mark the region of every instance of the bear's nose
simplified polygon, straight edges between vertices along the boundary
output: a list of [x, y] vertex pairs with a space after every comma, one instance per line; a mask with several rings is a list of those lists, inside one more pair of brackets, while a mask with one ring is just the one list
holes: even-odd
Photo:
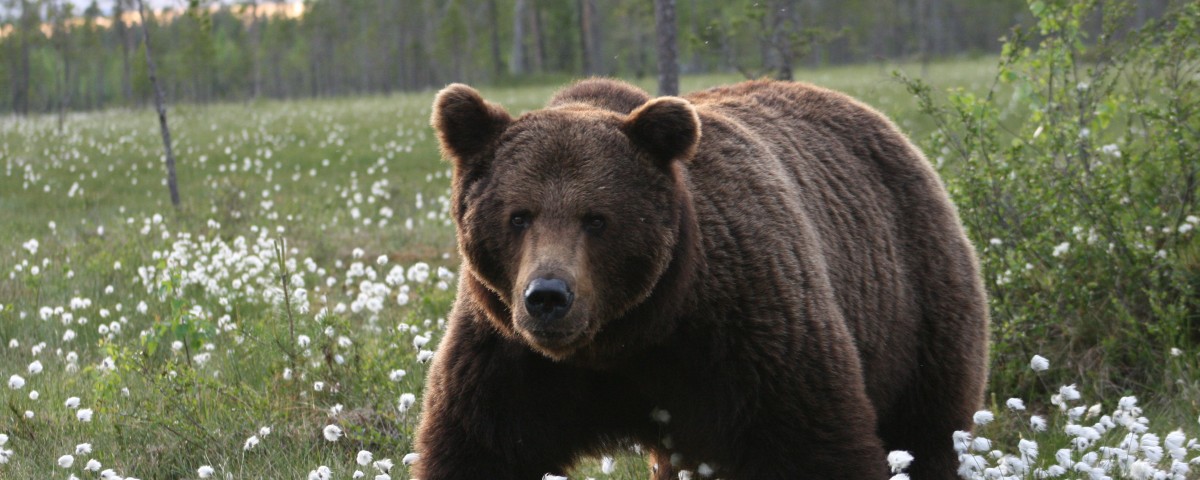
[[530, 315], [541, 321], [552, 321], [560, 319], [568, 312], [573, 301], [573, 295], [564, 281], [559, 279], [543, 278], [537, 278], [530, 283], [524, 293], [526, 309]]

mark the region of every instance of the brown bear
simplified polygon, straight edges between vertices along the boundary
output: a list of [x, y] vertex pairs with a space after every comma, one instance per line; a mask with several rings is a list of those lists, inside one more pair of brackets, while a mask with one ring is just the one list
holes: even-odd
[[683, 469], [726, 479], [886, 479], [888, 450], [907, 450], [915, 457], [909, 473], [916, 479], [954, 479], [957, 463], [951, 433], [970, 429], [986, 379], [988, 314], [977, 261], [940, 179], [919, 151], [883, 115], [842, 94], [802, 83], [753, 81], [676, 97], [654, 97], [621, 82], [593, 78], [561, 90], [545, 108], [514, 118], [466, 85], [453, 84], [436, 95], [432, 118], [444, 156], [453, 164], [452, 207], [463, 262], [457, 300], [426, 384], [414, 476], [421, 479], [536, 479], [569, 471], [577, 459], [637, 445], [650, 453], [652, 479], [675, 479]]

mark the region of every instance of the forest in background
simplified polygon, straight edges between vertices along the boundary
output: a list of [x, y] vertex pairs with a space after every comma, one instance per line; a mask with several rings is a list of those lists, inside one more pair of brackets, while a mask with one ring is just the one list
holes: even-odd
[[[453, 81], [494, 84], [597, 75], [637, 78], [656, 75], [654, 2], [643, 0], [310, 0], [298, 5], [249, 0], [230, 5], [211, 1], [191, 0], [174, 11], [147, 12], [151, 44], [167, 99], [172, 102], [243, 101], [262, 97], [280, 99], [391, 92], [437, 87]], [[940, 57], [999, 53], [1001, 38], [1014, 26], [1031, 22], [1024, 0], [904, 0], [890, 3], [865, 0], [675, 0], [679, 65], [683, 73], [739, 72], [748, 77], [789, 77], [796, 67], [892, 60], [927, 60]], [[144, 105], [152, 96], [136, 0], [120, 0], [79, 10], [65, 0], [1, 0], [0, 31], [0, 112], [27, 113]], [[1140, 0], [1128, 22], [1138, 25], [1163, 13], [1169, 0]]]

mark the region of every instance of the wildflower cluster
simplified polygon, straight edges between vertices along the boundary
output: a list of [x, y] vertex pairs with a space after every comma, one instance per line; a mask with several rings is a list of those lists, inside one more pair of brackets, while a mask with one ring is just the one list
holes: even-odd
[[[960, 461], [959, 476], [973, 480], [998, 479], [1007, 480], [1061, 478], [1096, 480], [1130, 479], [1135, 480], [1185, 480], [1200, 467], [1200, 440], [1177, 429], [1163, 435], [1151, 432], [1150, 419], [1145, 417], [1135, 396], [1122, 397], [1107, 412], [1101, 402], [1087, 406], [1075, 385], [1065, 385], [1050, 396], [1049, 404], [1056, 409], [1049, 419], [1044, 415], [1028, 413], [1023, 399], [1013, 398], [1006, 400], [1003, 414], [1011, 417], [1002, 423], [992, 411], [980, 411], [975, 414], [976, 433], [957, 431], [952, 438]], [[1036, 371], [1045, 371], [1049, 365], [1044, 357], [1035, 356], [1030, 366]], [[1015, 443], [1006, 449], [985, 435], [993, 432]]]

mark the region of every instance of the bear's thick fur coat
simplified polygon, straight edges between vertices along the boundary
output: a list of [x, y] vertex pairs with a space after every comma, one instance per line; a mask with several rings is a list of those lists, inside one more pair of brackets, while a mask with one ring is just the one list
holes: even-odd
[[988, 314], [975, 256], [942, 183], [922, 154], [883, 115], [842, 94], [802, 83], [753, 81], [676, 97], [655, 98], [622, 82], [593, 78], [559, 91], [546, 108], [514, 118], [466, 85], [451, 85], [437, 95], [432, 118], [445, 157], [454, 164], [452, 206], [463, 263], [456, 304], [427, 379], [414, 474], [419, 479], [540, 479], [545, 473], [564, 474], [578, 459], [636, 445], [649, 452], [653, 479], [676, 479], [679, 471], [702, 468], [723, 479], [887, 479], [887, 451], [907, 450], [915, 457], [910, 470], [913, 479], [952, 479], [957, 465], [951, 433], [970, 429], [972, 414], [980, 407], [986, 378]]

